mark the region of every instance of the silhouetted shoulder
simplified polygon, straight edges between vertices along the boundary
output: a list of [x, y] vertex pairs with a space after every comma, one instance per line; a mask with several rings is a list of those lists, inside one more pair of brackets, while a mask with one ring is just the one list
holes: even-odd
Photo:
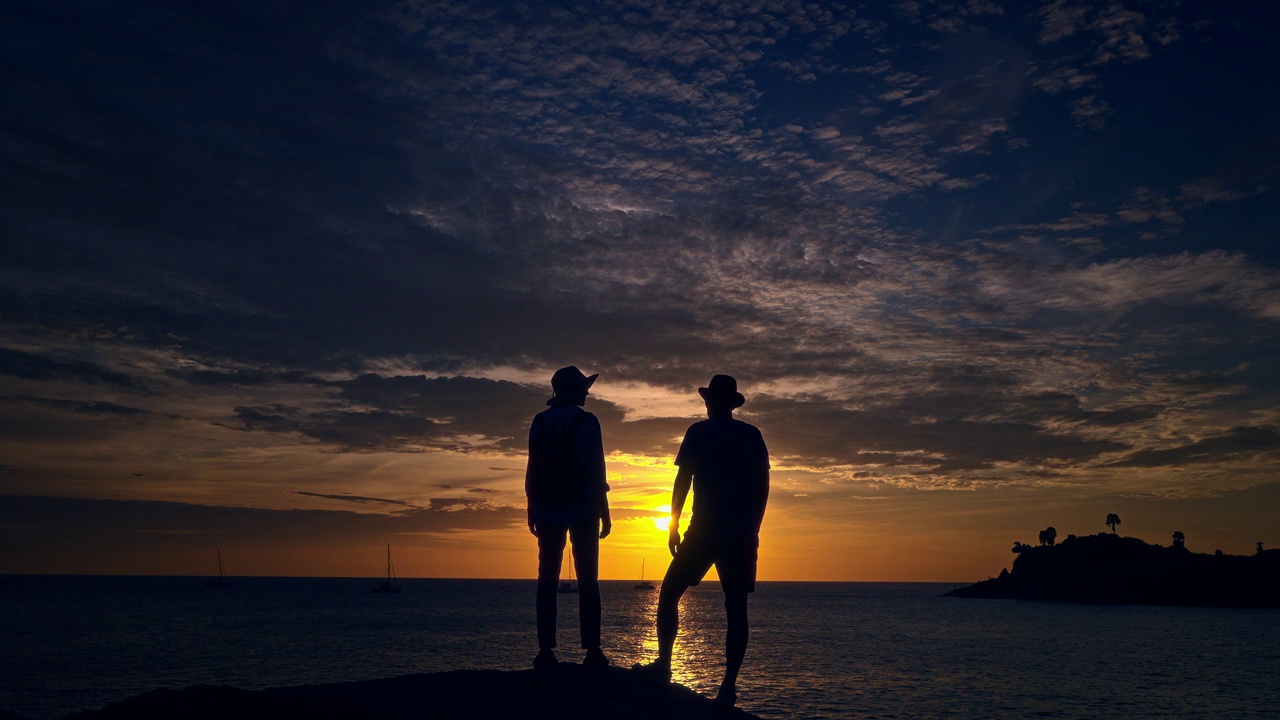
[[540, 429], [551, 430], [562, 429], [575, 423], [580, 430], [594, 430], [598, 432], [600, 428], [599, 420], [594, 414], [576, 406], [569, 407], [559, 406], [553, 406], [535, 415], [531, 424], [532, 431], [536, 434]]
[[705, 470], [716, 471], [717, 468], [730, 472], [749, 467], [769, 467], [768, 452], [761, 433], [754, 425], [735, 419], [709, 419], [694, 423], [688, 429], [674, 462], [678, 466], [699, 472]]
[[705, 419], [692, 423], [686, 430], [686, 435], [698, 432], [700, 428], [707, 426], [711, 421]]

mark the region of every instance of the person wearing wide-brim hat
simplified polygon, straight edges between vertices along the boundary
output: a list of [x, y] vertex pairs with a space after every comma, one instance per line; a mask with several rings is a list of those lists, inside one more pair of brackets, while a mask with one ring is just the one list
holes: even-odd
[[707, 387], [698, 387], [698, 392], [705, 402], [719, 406], [728, 406], [730, 410], [738, 408], [745, 404], [745, 397], [737, 391], [736, 379], [727, 375], [715, 375]]
[[572, 403], [581, 406], [589, 392], [590, 388], [599, 376], [599, 373], [588, 376], [584, 375], [576, 366], [567, 366], [556, 371], [552, 378], [553, 395], [545, 404], [550, 405]]
[[[679, 600], [688, 588], [697, 585], [713, 565], [717, 568], [724, 594], [727, 619], [725, 675], [716, 700], [730, 706], [736, 702], [736, 680], [745, 655], [749, 633], [746, 599], [755, 588], [759, 533], [768, 497], [770, 468], [767, 449], [758, 428], [733, 418], [732, 412], [746, 403], [733, 377], [717, 373], [708, 385], [697, 390], [705, 402], [708, 418], [689, 427], [675, 460], [678, 470], [672, 491], [668, 546], [673, 558], [661, 586], [657, 613], [658, 659], [637, 669], [660, 681], [670, 679], [673, 647], [677, 632]], [[679, 522], [687, 495], [693, 490], [693, 513], [683, 540], [679, 532]]]
[[574, 566], [578, 572], [579, 611], [582, 646], [587, 652], [582, 664], [602, 668], [610, 663], [601, 648], [601, 614], [598, 578], [599, 542], [612, 532], [601, 430], [598, 418], [582, 409], [598, 374], [586, 376], [574, 365], [557, 370], [552, 378], [553, 396], [546, 402], [549, 407], [534, 418], [529, 435], [529, 455], [525, 483], [528, 506], [528, 529], [538, 540], [539, 553], [536, 607], [539, 652], [534, 661], [535, 668], [544, 669], [555, 665], [557, 594], [566, 536], [571, 544]]

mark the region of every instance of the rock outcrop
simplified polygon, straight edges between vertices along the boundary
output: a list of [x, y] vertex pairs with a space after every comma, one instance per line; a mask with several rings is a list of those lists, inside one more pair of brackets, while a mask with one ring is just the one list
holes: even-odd
[[1023, 547], [1010, 572], [1002, 571], [1001, 576], [951, 591], [946, 595], [957, 597], [1029, 599], [1078, 602], [1269, 608], [1280, 607], [1280, 551], [1271, 550], [1248, 556], [1196, 554], [1182, 547], [1153, 546], [1135, 538], [1103, 534], [1068, 539], [1054, 546]]

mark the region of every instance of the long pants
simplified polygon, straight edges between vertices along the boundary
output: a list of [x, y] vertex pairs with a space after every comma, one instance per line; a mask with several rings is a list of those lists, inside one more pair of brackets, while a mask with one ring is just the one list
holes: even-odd
[[598, 580], [599, 546], [599, 524], [598, 520], [588, 525], [562, 527], [538, 525], [539, 565], [536, 602], [538, 640], [540, 649], [556, 648], [557, 598], [560, 572], [567, 535], [571, 543], [571, 550], [578, 578], [581, 639], [583, 649], [600, 648], [601, 604]]

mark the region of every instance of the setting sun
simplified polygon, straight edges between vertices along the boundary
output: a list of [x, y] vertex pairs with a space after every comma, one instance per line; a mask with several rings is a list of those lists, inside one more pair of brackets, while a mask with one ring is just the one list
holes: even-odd
[[657, 529], [665, 532], [669, 530], [671, 505], [670, 504], [666, 504], [654, 509], [665, 514], [664, 516], [654, 518], [654, 523]]

